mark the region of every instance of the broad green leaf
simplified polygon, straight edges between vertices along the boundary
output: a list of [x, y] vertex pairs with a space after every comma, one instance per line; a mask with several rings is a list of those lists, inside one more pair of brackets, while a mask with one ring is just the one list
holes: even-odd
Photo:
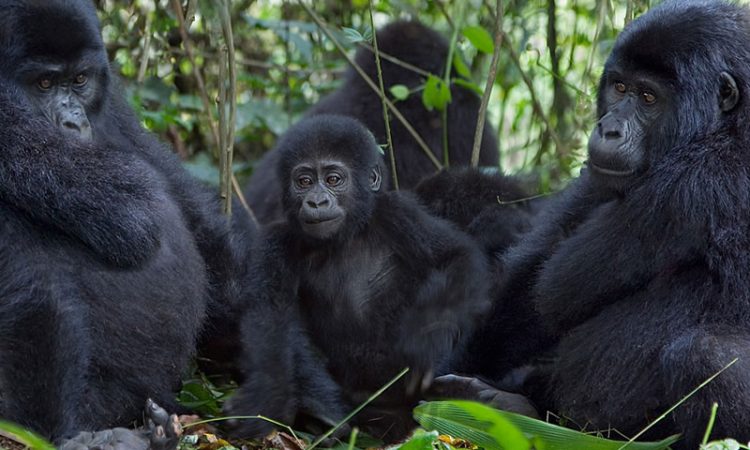
[[[678, 436], [672, 436], [658, 442], [636, 442], [628, 444], [624, 441], [617, 441], [601, 438], [510, 412], [497, 410], [478, 403], [465, 401], [443, 401], [425, 403], [414, 409], [414, 416], [423, 427], [462, 438], [490, 450], [505, 450], [528, 449], [533, 441], [535, 449], [542, 447], [546, 450], [617, 450], [623, 448], [629, 450], [663, 450], [678, 440]], [[519, 433], [523, 440], [519, 439]]]
[[467, 79], [471, 79], [471, 74], [470, 70], [461, 57], [457, 54], [455, 54], [453, 60], [453, 66], [457, 73], [462, 77]]
[[463, 29], [462, 33], [478, 51], [489, 54], [492, 54], [494, 50], [494, 43], [491, 35], [487, 30], [480, 26], [468, 26]]
[[12, 437], [13, 440], [22, 444], [29, 448], [36, 450], [55, 450], [54, 446], [38, 435], [20, 426], [10, 422], [0, 420], [0, 430]]
[[497, 411], [482, 404], [465, 401], [446, 401], [424, 403], [414, 409], [414, 417], [423, 427], [429, 430], [433, 429], [445, 434], [461, 438], [488, 450], [528, 450], [531, 446], [530, 441], [509, 421], [501, 416]]
[[407, 99], [410, 93], [409, 88], [402, 84], [398, 84], [390, 87], [389, 90], [391, 94], [395, 99], [399, 100], [403, 100]]
[[451, 95], [449, 87], [443, 82], [443, 80], [433, 75], [430, 75], [427, 80], [422, 94], [422, 101], [425, 107], [430, 111], [436, 109], [440, 111], [444, 110], [446, 106], [451, 100]]

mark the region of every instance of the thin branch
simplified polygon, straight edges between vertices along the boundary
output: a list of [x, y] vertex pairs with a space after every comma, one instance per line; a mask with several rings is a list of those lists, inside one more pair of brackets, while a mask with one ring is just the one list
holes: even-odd
[[[178, 19], [179, 27], [178, 27], [185, 51], [185, 53], [193, 68], [193, 73], [198, 87], [199, 97], [203, 105], [204, 110], [208, 117], [209, 128], [215, 145], [219, 145], [219, 131], [215, 122], [212, 118], [212, 109], [204, 80], [202, 74], [194, 56], [192, 41], [187, 30], [187, 26], [186, 21], [180, 0], [172, 0], [172, 6]], [[241, 204], [255, 224], [258, 224], [257, 218], [244, 197], [236, 177], [232, 173], [232, 185], [237, 196]], [[194, 20], [194, 14], [196, 1], [190, 0], [188, 4], [188, 12], [193, 11], [191, 16], [189, 17], [190, 21]]]
[[[401, 67], [414, 72], [425, 77], [427, 77], [433, 74], [409, 63], [401, 60], [379, 50], [380, 59], [384, 59]], [[358, 45], [374, 53], [374, 48], [370, 45], [365, 42], [359, 42]]]
[[307, 5], [301, 0], [296, 1], [311, 17], [318, 27], [336, 47], [339, 52], [344, 56], [347, 61], [374, 92], [376, 92], [383, 102], [385, 102], [389, 109], [415, 140], [419, 146], [435, 167], [439, 170], [444, 168], [421, 137], [412, 126], [390, 100], [386, 96], [382, 95], [378, 87], [374, 82], [353, 59], [327, 28], [318, 15]]
[[[559, 137], [552, 127], [549, 120], [545, 114], [537, 95], [532, 81], [528, 75], [523, 69], [521, 64], [520, 59], [507, 34], [503, 33], [502, 45], [508, 50], [514, 64], [518, 69], [524, 83], [526, 85], [531, 97], [532, 105], [535, 114], [537, 114], [544, 124], [550, 136], [554, 141], [559, 150], [565, 147], [564, 146]], [[537, 161], [542, 155], [538, 154], [534, 157]]]
[[[226, 215], [231, 215], [232, 197], [232, 185], [231, 181], [233, 174], [232, 166], [233, 160], [233, 150], [236, 122], [236, 70], [235, 51], [232, 27], [230, 15], [230, 0], [224, 0], [218, 8], [218, 12], [223, 38], [221, 70], [227, 69], [229, 78], [229, 90], [226, 89], [225, 77], [221, 75], [219, 79], [220, 86], [224, 92], [220, 93], [221, 102], [220, 117], [224, 117], [222, 129], [223, 144], [220, 149], [221, 173], [220, 189], [223, 202], [223, 210]], [[228, 119], [225, 109], [228, 104]]]
[[[383, 111], [383, 116], [386, 132], [387, 144], [391, 168], [391, 174], [394, 187], [395, 190], [399, 190], [398, 178], [393, 144], [387, 105], [384, 100], [385, 96], [383, 77], [381, 67], [380, 54], [378, 48], [377, 33], [373, 31], [373, 43], [381, 100]], [[372, 1], [369, 2], [369, 12], [371, 28], [375, 30], [374, 21], [372, 11]]]
[[151, 42], [151, 34], [150, 29], [151, 27], [153, 14], [149, 13], [146, 13], [146, 21], [144, 27], [144, 37], [143, 41], [141, 58], [141, 62], [137, 76], [136, 80], [138, 84], [142, 84], [145, 78], [146, 72], [148, 67], [149, 57]]
[[[465, 8], [464, 2], [458, 2], [457, 6], [458, 10], [456, 22], [452, 28], [451, 39], [450, 38], [448, 53], [446, 58], [443, 79], [444, 86], [448, 87], [450, 93], [452, 66], [453, 68], [453, 58], [458, 38], [459, 29], [463, 23]], [[443, 163], [446, 167], [450, 166], [449, 154], [448, 117], [448, 105], [447, 103], [441, 112], [441, 117], [443, 128], [443, 137], [442, 141], [443, 147]]]
[[489, 72], [482, 98], [478, 114], [471, 158], [471, 167], [477, 167], [479, 162], [483, 132], [485, 123], [485, 118], [491, 93], [494, 85], [496, 76], [500, 50], [503, 39], [503, 26], [504, 10], [502, 0], [497, 0], [495, 22], [494, 45], [493, 53], [490, 65]]

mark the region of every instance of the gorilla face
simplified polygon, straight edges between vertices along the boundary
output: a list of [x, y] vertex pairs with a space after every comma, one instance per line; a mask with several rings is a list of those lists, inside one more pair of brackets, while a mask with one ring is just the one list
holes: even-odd
[[[43, 116], [56, 128], [67, 136], [86, 141], [92, 140], [96, 119], [101, 109], [108, 86], [109, 66], [101, 39], [93, 41], [90, 36], [98, 36], [98, 21], [92, 6], [83, 1], [50, 1], [46, 2], [29, 2], [5, 17], [5, 33], [0, 33], [0, 63], [3, 73], [10, 77], [26, 94], [35, 107], [39, 116]], [[21, 39], [12, 39], [13, 35]]]
[[294, 168], [292, 172], [292, 184], [290, 188], [299, 200], [298, 220], [303, 232], [311, 237], [323, 239], [333, 236], [338, 232], [345, 220], [347, 215], [345, 210], [342, 206], [342, 199], [352, 192], [351, 172], [344, 162], [336, 160], [321, 160], [302, 163]]

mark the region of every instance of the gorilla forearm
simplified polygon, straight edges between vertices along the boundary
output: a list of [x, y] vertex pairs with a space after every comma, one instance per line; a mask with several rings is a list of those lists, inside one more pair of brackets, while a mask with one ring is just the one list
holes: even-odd
[[158, 247], [160, 230], [155, 215], [159, 210], [158, 181], [150, 166], [115, 149], [64, 139], [60, 134], [49, 131], [49, 125], [32, 117], [29, 111], [21, 106], [11, 90], [0, 89], [0, 113], [0, 155], [0, 199], [33, 218], [53, 226], [81, 240], [102, 258], [114, 264], [122, 266], [136, 266], [153, 254]]

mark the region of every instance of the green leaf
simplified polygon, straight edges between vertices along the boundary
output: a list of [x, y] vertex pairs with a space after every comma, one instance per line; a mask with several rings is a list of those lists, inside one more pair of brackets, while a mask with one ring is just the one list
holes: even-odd
[[474, 92], [481, 97], [483, 95], [483, 91], [481, 87], [475, 83], [471, 82], [461, 79], [454, 79], [453, 82], [456, 85], [470, 90]]
[[494, 43], [491, 35], [487, 30], [480, 26], [469, 26], [463, 29], [462, 33], [478, 51], [489, 54], [492, 54], [494, 50]]
[[13, 440], [22, 444], [29, 448], [37, 450], [55, 450], [55, 447], [43, 438], [36, 434], [20, 426], [10, 422], [0, 420], [0, 430], [10, 436]]
[[500, 450], [504, 449], [521, 450], [527, 450], [531, 448], [531, 442], [510, 421], [504, 418], [495, 410], [484, 405], [466, 401], [456, 401], [444, 402], [426, 402], [414, 409], [414, 417], [425, 429], [435, 429], [442, 433], [462, 438], [488, 450]]
[[398, 446], [393, 450], [433, 450], [433, 443], [438, 439], [439, 433], [436, 431], [431, 431], [429, 432], [418, 428], [414, 433], [406, 442]]
[[405, 85], [401, 84], [390, 86], [389, 91], [393, 97], [397, 100], [403, 100], [407, 99], [410, 93], [409, 89]]
[[471, 79], [471, 74], [470, 70], [461, 57], [457, 54], [455, 54], [453, 60], [453, 66], [457, 73], [461, 76], [467, 79]]
[[365, 40], [364, 36], [357, 30], [353, 28], [346, 27], [342, 27], [343, 34], [349, 42], [354, 43], [364, 42]]
[[440, 111], [444, 110], [446, 106], [451, 100], [451, 95], [449, 87], [443, 82], [443, 80], [433, 75], [430, 75], [427, 80], [422, 94], [422, 101], [425, 107], [430, 111], [436, 109]]
[[[622, 448], [627, 442], [601, 438], [517, 414], [493, 409], [485, 405], [466, 401], [444, 401], [425, 403], [415, 408], [414, 415], [417, 421], [428, 429], [432, 429], [464, 439], [490, 450], [502, 450], [528, 449], [533, 440], [535, 448], [543, 447], [547, 450], [616, 450]], [[658, 442], [634, 442], [627, 445], [626, 450], [663, 450], [678, 440], [678, 436], [674, 435]], [[523, 439], [519, 440], [518, 433]]]

